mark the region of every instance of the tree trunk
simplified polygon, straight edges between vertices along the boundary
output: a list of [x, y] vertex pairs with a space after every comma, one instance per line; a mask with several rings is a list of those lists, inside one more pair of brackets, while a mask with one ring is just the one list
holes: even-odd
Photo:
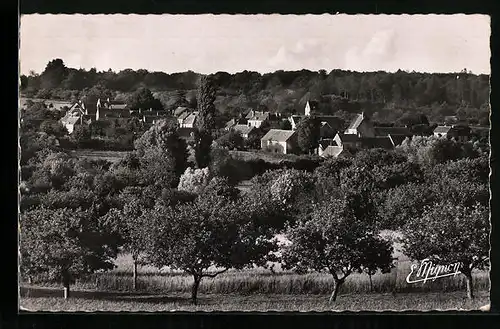
[[137, 289], [137, 261], [135, 258], [133, 261], [133, 290], [136, 291]]
[[64, 286], [64, 299], [68, 299], [70, 296], [70, 287], [69, 283], [66, 283]]
[[64, 271], [63, 274], [63, 293], [64, 299], [68, 299], [70, 296], [70, 282], [69, 273], [66, 271]]
[[329, 300], [330, 304], [332, 301], [335, 302], [338, 294], [339, 288], [343, 281], [344, 280], [341, 280], [334, 278], [334, 289]]
[[196, 276], [195, 274], [194, 279], [194, 283], [193, 281], [191, 300], [192, 298], [192, 303], [195, 305], [197, 305], [197, 296], [199, 285], [201, 281], [201, 276]]
[[370, 292], [374, 292], [373, 291], [372, 276], [371, 273], [368, 273], [369, 277], [370, 287]]
[[471, 271], [465, 271], [467, 272], [463, 272], [466, 278], [467, 294], [467, 298], [469, 299], [473, 299], [474, 297], [473, 291], [472, 276]]

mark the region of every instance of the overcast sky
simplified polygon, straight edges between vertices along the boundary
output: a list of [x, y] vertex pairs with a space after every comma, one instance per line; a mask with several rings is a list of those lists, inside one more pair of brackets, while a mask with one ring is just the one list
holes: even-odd
[[319, 70], [346, 69], [355, 71], [402, 70], [426, 72], [457, 72], [465, 68], [475, 73], [490, 73], [490, 21], [488, 16], [479, 15], [253, 15], [25, 15], [20, 18], [20, 74], [28, 74], [31, 69], [40, 74], [49, 61], [60, 57], [68, 67], [103, 70], [146, 69], [150, 71], [179, 72], [190, 70], [201, 73], [210, 73], [221, 71], [232, 73], [245, 70], [257, 71], [263, 73], [278, 70], [298, 70], [302, 69]]

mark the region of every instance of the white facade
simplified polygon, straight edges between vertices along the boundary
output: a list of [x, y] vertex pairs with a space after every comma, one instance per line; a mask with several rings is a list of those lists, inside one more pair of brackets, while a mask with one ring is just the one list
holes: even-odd
[[261, 120], [248, 120], [248, 125], [251, 126], [256, 127], [254, 128], [259, 128], [261, 125], [263, 121]]
[[305, 116], [310, 116], [311, 109], [309, 101], [307, 101], [305, 108]]

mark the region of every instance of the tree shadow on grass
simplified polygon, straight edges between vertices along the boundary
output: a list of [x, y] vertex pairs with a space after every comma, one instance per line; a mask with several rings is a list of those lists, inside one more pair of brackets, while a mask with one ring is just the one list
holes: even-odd
[[[180, 296], [169, 296], [162, 294], [154, 294], [142, 292], [126, 292], [106, 291], [74, 290], [70, 292], [70, 299], [78, 299], [101, 300], [124, 302], [151, 303], [170, 303], [179, 302], [187, 304], [191, 303], [188, 298]], [[20, 287], [20, 297], [33, 298], [41, 298], [45, 297], [58, 298], [63, 298], [63, 288], [32, 287]]]

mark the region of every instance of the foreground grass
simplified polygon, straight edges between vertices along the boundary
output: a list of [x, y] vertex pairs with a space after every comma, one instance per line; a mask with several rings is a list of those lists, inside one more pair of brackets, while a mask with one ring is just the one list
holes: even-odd
[[84, 291], [73, 291], [73, 297], [67, 300], [62, 299], [62, 290], [35, 288], [25, 289], [21, 292], [20, 306], [24, 309], [30, 311], [141, 311], [149, 312], [168, 311], [347, 311], [394, 311], [417, 310], [421, 311], [440, 310], [477, 310], [482, 306], [489, 303], [489, 293], [485, 291], [478, 292], [477, 298], [471, 301], [467, 300], [465, 292], [437, 293], [381, 294], [357, 294], [341, 295], [335, 303], [328, 303], [329, 295], [293, 295], [259, 294], [245, 296], [233, 294], [226, 295], [216, 294], [200, 294], [198, 306], [191, 305], [188, 293], [155, 294]]

